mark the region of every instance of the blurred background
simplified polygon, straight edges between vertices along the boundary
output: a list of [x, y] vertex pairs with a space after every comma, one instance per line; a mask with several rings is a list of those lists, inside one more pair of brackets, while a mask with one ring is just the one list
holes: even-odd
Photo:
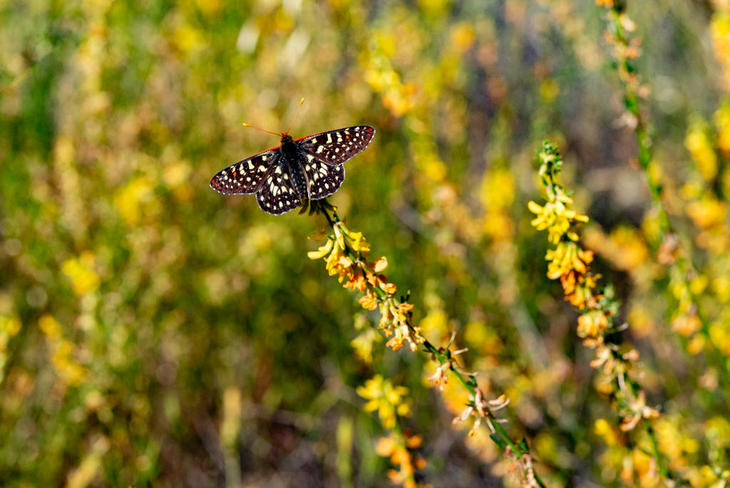
[[728, 230], [724, 196], [730, 188], [730, 109], [727, 104], [730, 20], [721, 2], [677, 0], [630, 2], [629, 12], [642, 43], [638, 62], [672, 216], [700, 271], [693, 282], [712, 327], [712, 339], [725, 356], [708, 358], [687, 346], [689, 333], [674, 327], [670, 278], [647, 242], [653, 230], [648, 189], [635, 161], [636, 146], [605, 36], [605, 9], [588, 1], [419, 0], [399, 2], [272, 0], [233, 2], [214, 0], [144, 2], [7, 0], [0, 2], [0, 483], [4, 486], [252, 486], [388, 486], [389, 459], [376, 455], [375, 446], [384, 429], [354, 390], [377, 373], [408, 389], [414, 410], [405, 425], [424, 438], [418, 453], [429, 462], [417, 475], [433, 486], [510, 486], [516, 482], [484, 428], [475, 439], [451, 422], [466, 400], [451, 384], [442, 396], [427, 383], [426, 357], [403, 350], [396, 354], [366, 332], [369, 318], [355, 299], [306, 254], [322, 242], [307, 237], [327, 229], [324, 220], [291, 212], [279, 218], [260, 212], [253, 196], [223, 197], [207, 187], [211, 176], [225, 166], [279, 143], [277, 137], [241, 127], [245, 122], [279, 132], [288, 127], [301, 96], [306, 99], [292, 133], [294, 137], [355, 124], [372, 124], [378, 132], [369, 149], [347, 163], [347, 180], [332, 200], [351, 229], [363, 232], [377, 255], [389, 257], [388, 278], [410, 294], [416, 320], [433, 342], [444, 346], [453, 330], [484, 391], [510, 398], [505, 428], [516, 438], [526, 437], [550, 486], [621, 486], [620, 434], [606, 427], [613, 413], [592, 383], [591, 354], [575, 339], [575, 313], [563, 300], [560, 285], [545, 278], [546, 239], [531, 228], [526, 202], [540, 198], [533, 156], [545, 137], [557, 141], [566, 157], [563, 180], [575, 192], [576, 206], [592, 217], [583, 243], [597, 252], [595, 268], [614, 284], [646, 368], [641, 377], [650, 399], [665, 412], [658, 434], [674, 468], [712, 480], [702, 466], [727, 466], [730, 430], [726, 416], [728, 393], [717, 381], [730, 349]]

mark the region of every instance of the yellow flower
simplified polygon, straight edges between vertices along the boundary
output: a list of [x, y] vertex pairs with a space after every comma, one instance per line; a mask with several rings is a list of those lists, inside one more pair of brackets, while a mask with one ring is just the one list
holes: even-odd
[[370, 250], [370, 246], [364, 238], [361, 232], [354, 232], [350, 230], [341, 222], [337, 222], [334, 226], [335, 235], [339, 243], [343, 249], [348, 245], [353, 250], [356, 252], [366, 252]]
[[133, 226], [139, 222], [145, 214], [154, 214], [158, 209], [157, 207], [153, 183], [146, 177], [137, 177], [120, 189], [114, 199], [114, 203], [119, 213], [128, 225]]
[[706, 128], [703, 123], [695, 122], [690, 128], [685, 138], [684, 144], [692, 156], [703, 179], [707, 181], [711, 181], [716, 176], [718, 167], [716, 154], [707, 132]]
[[598, 301], [602, 295], [594, 293], [594, 290], [597, 285], [597, 281], [601, 275], [585, 274], [581, 275], [575, 272], [572, 272], [567, 275], [561, 276], [561, 283], [563, 287], [565, 295], [565, 299], [580, 310], [587, 308], [593, 308], [597, 307]]
[[330, 276], [337, 275], [340, 282], [341, 282], [346, 278], [350, 281], [353, 277], [355, 272], [352, 260], [344, 254], [343, 249], [340, 245], [339, 241], [336, 241], [330, 254], [326, 259], [326, 268]]
[[713, 119], [718, 134], [717, 137], [717, 146], [726, 156], [730, 156], [730, 101], [725, 101], [719, 110], [715, 112]]
[[372, 352], [375, 343], [382, 340], [382, 335], [377, 332], [374, 328], [368, 328], [356, 336], [350, 343], [357, 356], [364, 362], [371, 365], [373, 358]]
[[426, 339], [421, 335], [419, 327], [411, 326], [406, 323], [400, 323], [393, 327], [392, 329], [394, 336], [385, 344], [396, 352], [402, 348], [406, 341], [409, 343], [409, 348], [413, 351], [417, 351], [418, 344], [422, 344]]
[[701, 229], [706, 229], [714, 226], [721, 225], [725, 222], [727, 213], [727, 208], [725, 203], [717, 200], [705, 199], [688, 203], [686, 209], [687, 215], [691, 218], [694, 224]]
[[603, 438], [605, 443], [610, 447], [618, 444], [619, 439], [617, 434], [606, 419], [600, 418], [595, 421], [594, 425], [594, 429], [595, 433]]
[[395, 295], [397, 288], [395, 284], [386, 282], [381, 282], [380, 286], [387, 294], [391, 296]]
[[690, 337], [702, 327], [701, 322], [695, 311], [690, 313], [682, 314], [675, 319], [672, 324], [673, 330], [685, 337]]
[[608, 325], [608, 320], [604, 312], [600, 310], [592, 310], [585, 313], [579, 317], [577, 333], [579, 337], [583, 338], [588, 337], [597, 337]]
[[66, 260], [61, 267], [64, 274], [68, 276], [71, 280], [74, 291], [79, 297], [96, 290], [99, 286], [100, 282], [100, 278], [93, 268], [95, 261], [94, 255], [88, 251], [84, 251], [79, 257]]
[[62, 336], [61, 326], [55, 318], [49, 314], [44, 314], [39, 320], [39, 327], [49, 338], [56, 339]]
[[393, 432], [387, 437], [381, 437], [376, 444], [375, 451], [379, 455], [385, 457], [389, 457], [392, 465], [398, 467], [398, 470], [389, 470], [388, 475], [392, 483], [401, 485], [405, 488], [415, 488], [419, 485], [415, 482], [414, 477], [415, 468], [422, 469], [426, 467], [426, 460], [418, 456], [414, 459], [409, 450], [420, 447], [422, 440], [420, 436], [414, 435], [407, 432], [400, 434]]
[[395, 427], [396, 421], [396, 416], [406, 417], [411, 415], [411, 401], [407, 396], [409, 392], [408, 388], [401, 386], [394, 386], [389, 380], [384, 378], [380, 375], [377, 375], [371, 379], [366, 381], [364, 386], [358, 387], [356, 391], [362, 397], [369, 401], [364, 405], [364, 410], [368, 412], [378, 411], [382, 423], [385, 428], [391, 429]]
[[546, 254], [546, 258], [549, 262], [547, 276], [551, 279], [556, 279], [573, 271], [584, 274], [588, 271], [588, 268], [593, 259], [593, 251], [583, 250], [575, 242], [560, 242], [555, 249], [548, 250]]
[[365, 292], [367, 288], [367, 282], [364, 276], [360, 273], [347, 281], [343, 284], [344, 287], [361, 292]]
[[386, 257], [382, 256], [381, 257], [376, 260], [376, 261], [372, 263], [372, 267], [375, 273], [379, 273], [383, 271], [387, 268], [388, 262]]
[[311, 251], [307, 253], [309, 259], [315, 260], [323, 258], [327, 255], [333, 250], [334, 244], [334, 240], [329, 238], [328, 238], [326, 242], [320, 247], [319, 247], [317, 251]]
[[378, 305], [378, 297], [370, 292], [365, 293], [358, 301], [365, 309], [370, 310], [374, 310]]
[[564, 235], [573, 241], [578, 240], [578, 236], [574, 232], [570, 232], [571, 225], [575, 222], [579, 222], [583, 223], [588, 222], [588, 216], [578, 214], [573, 210], [571, 210], [566, 206], [572, 204], [572, 199], [564, 195], [561, 199], [548, 202], [543, 207], [532, 201], [528, 202], [528, 209], [537, 216], [531, 221], [531, 225], [538, 230], [548, 230], [548, 239], [553, 244], [558, 244], [562, 239]]

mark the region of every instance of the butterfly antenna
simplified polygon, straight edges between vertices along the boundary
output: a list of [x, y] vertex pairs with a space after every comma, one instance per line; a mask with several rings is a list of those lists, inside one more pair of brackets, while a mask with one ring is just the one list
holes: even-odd
[[288, 134], [291, 128], [296, 120], [301, 107], [304, 102], [304, 98], [301, 98], [297, 109], [295, 113], [295, 115], [289, 127], [285, 133], [283, 134]]
[[280, 135], [279, 133], [272, 131], [267, 130], [247, 123], [243, 123], [243, 126], [245, 127], [252, 128], [269, 134], [278, 135], [276, 136]]

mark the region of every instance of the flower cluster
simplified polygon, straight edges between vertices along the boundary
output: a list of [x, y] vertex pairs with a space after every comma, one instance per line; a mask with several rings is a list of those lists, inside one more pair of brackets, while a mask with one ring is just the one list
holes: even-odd
[[378, 411], [381, 423], [390, 432], [388, 436], [380, 438], [376, 446], [376, 453], [381, 456], [390, 458], [391, 464], [397, 468], [389, 471], [389, 477], [393, 483], [399, 484], [407, 488], [415, 488], [420, 485], [416, 482], [415, 475], [416, 469], [423, 469], [427, 466], [425, 459], [412, 453], [413, 449], [420, 447], [422, 441], [420, 436], [414, 435], [402, 429], [400, 419], [411, 415], [411, 401], [408, 397], [409, 389], [403, 386], [396, 386], [389, 380], [380, 375], [376, 375], [371, 379], [366, 381], [364, 386], [357, 387], [357, 394], [369, 401], [364, 405], [364, 410], [368, 412]]
[[364, 294], [357, 300], [367, 310], [379, 309], [381, 317], [378, 326], [389, 339], [386, 345], [396, 351], [400, 350], [407, 342], [411, 351], [416, 351], [419, 345], [425, 341], [420, 332], [420, 328], [412, 324], [412, 312], [413, 305], [396, 297], [397, 289], [395, 284], [389, 282], [386, 276], [381, 273], [388, 265], [386, 257], [381, 257], [371, 262], [366, 259], [370, 247], [360, 232], [353, 232], [342, 222], [338, 220], [332, 224], [333, 233], [319, 249], [308, 253], [309, 259], [325, 259], [327, 272], [332, 276], [337, 276], [344, 287]]
[[716, 57], [722, 70], [723, 81], [725, 90], [730, 92], [730, 4], [718, 0], [715, 12], [710, 25], [710, 29]]
[[61, 325], [53, 316], [46, 314], [39, 319], [39, 327], [44, 333], [52, 353], [52, 362], [57, 372], [65, 381], [69, 386], [78, 386], [88, 377], [88, 371], [75, 357], [75, 352], [74, 343], [64, 337]]
[[597, 279], [601, 277], [590, 272], [590, 264], [593, 259], [592, 251], [582, 249], [578, 243], [579, 236], [573, 229], [576, 224], [585, 223], [589, 220], [587, 216], [579, 214], [571, 208], [573, 200], [560, 185], [554, 183], [553, 176], [560, 172], [562, 161], [553, 146], [546, 143], [539, 155], [540, 161], [540, 175], [547, 192], [547, 202], [542, 206], [533, 201], [528, 202], [528, 209], [537, 216], [530, 223], [538, 230], [548, 230], [548, 241], [556, 247], [547, 251], [548, 271], [547, 276], [551, 279], [560, 279], [567, 300], [580, 310], [595, 308], [601, 296], [595, 292]]
[[[588, 221], [586, 216], [578, 214], [570, 208], [572, 203], [564, 188], [555, 181], [561, 169], [562, 161], [555, 145], [545, 142], [538, 156], [541, 177], [547, 193], [547, 203], [542, 206], [530, 201], [529, 209], [537, 215], [531, 224], [540, 230], [548, 230], [550, 243], [556, 246], [547, 252], [549, 279], [560, 279], [567, 300], [581, 312], [578, 322], [577, 333], [585, 345], [595, 350], [595, 358], [590, 364], [604, 375], [602, 383], [605, 387], [600, 389], [615, 400], [614, 405], [621, 419], [621, 431], [632, 431], [642, 419], [652, 419], [658, 417], [657, 410], [646, 405], [645, 394], [639, 385], [630, 378], [632, 366], [638, 359], [638, 352], [633, 348], [621, 343], [621, 331], [627, 324], [617, 325], [615, 319], [619, 306], [610, 287], [599, 291], [597, 287], [600, 276], [591, 271], [590, 266], [593, 256], [591, 252], [581, 248], [575, 226]], [[658, 464], [663, 463], [658, 451], [655, 455]]]
[[416, 469], [421, 470], [426, 467], [426, 461], [423, 457], [413, 454], [411, 451], [420, 447], [422, 443], [422, 438], [409, 432], [391, 432], [388, 436], [379, 438], [375, 448], [376, 453], [381, 456], [390, 458], [391, 464], [398, 468], [389, 470], [388, 475], [390, 479], [393, 483], [402, 485], [405, 488], [415, 488], [420, 485], [423, 488], [427, 488], [431, 485], [418, 484], [415, 480], [415, 475]]
[[2, 314], [0, 314], [0, 384], [2, 384], [5, 373], [5, 366], [8, 358], [7, 355], [7, 347], [10, 340], [20, 332], [21, 328], [20, 320], [14, 316], [9, 317]]
[[[389, 339], [386, 345], [397, 352], [407, 343], [413, 352], [421, 346], [437, 364], [436, 371], [429, 379], [441, 392], [448, 379], [448, 372], [455, 376], [470, 396], [464, 411], [455, 419], [454, 423], [475, 419], [468, 435], [475, 436], [482, 421], [489, 427], [491, 439], [515, 464], [521, 475], [521, 485], [527, 487], [545, 487], [544, 483], [532, 467], [532, 459], [527, 442], [513, 442], [493, 413], [509, 404], [504, 396], [488, 401], [475, 380], [476, 374], [461, 370], [454, 359], [467, 349], [452, 350], [454, 335], [445, 347], [436, 347], [422, 335], [421, 328], [413, 323], [413, 306], [404, 299], [396, 297], [397, 288], [382, 273], [388, 265], [385, 256], [368, 262], [370, 246], [360, 232], [351, 231], [339, 218], [335, 209], [324, 200], [308, 202], [310, 213], [321, 213], [327, 220], [333, 233], [321, 247], [307, 254], [310, 259], [324, 259], [329, 276], [337, 276], [343, 287], [363, 293], [358, 302], [367, 310], [380, 310], [378, 327]], [[418, 486], [412, 476], [413, 466], [420, 467], [421, 461], [413, 463], [408, 448], [416, 447], [417, 438], [403, 433], [399, 426], [399, 416], [410, 416], [410, 402], [406, 400], [407, 388], [394, 386], [379, 374], [357, 390], [358, 394], [369, 400], [365, 407], [367, 411], [378, 411], [384, 428], [393, 429], [393, 438], [382, 442], [380, 451], [390, 456], [392, 463], [400, 469], [392, 473], [391, 479], [406, 486]], [[368, 355], [374, 341], [363, 333], [354, 343], [360, 354]]]
[[411, 401], [407, 396], [409, 392], [407, 387], [401, 386], [395, 386], [387, 379], [380, 375], [377, 375], [371, 379], [366, 381], [365, 385], [357, 388], [357, 394], [368, 400], [364, 407], [365, 411], [371, 412], [378, 411], [382, 425], [390, 430], [396, 427], [397, 416], [406, 417], [411, 415]]

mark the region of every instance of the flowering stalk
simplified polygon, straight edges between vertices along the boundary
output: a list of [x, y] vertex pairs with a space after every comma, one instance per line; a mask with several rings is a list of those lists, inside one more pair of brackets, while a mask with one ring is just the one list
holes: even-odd
[[635, 62], [640, 53], [640, 40], [630, 35], [635, 29], [635, 24], [626, 14], [627, 0], [596, 0], [597, 4], [603, 6], [607, 11], [608, 23], [606, 37], [613, 49], [612, 53], [615, 61], [615, 67], [624, 90], [623, 97], [627, 111], [624, 118], [635, 134], [638, 147], [638, 162], [645, 175], [655, 209], [658, 226], [658, 233], [655, 244], [659, 262], [670, 267], [670, 280], [672, 284], [673, 298], [677, 303], [673, 321], [673, 329], [685, 337], [690, 337], [699, 331], [701, 337], [689, 346], [690, 353], [696, 354], [705, 346], [716, 350], [709, 339], [709, 328], [708, 321], [699, 310], [697, 297], [688, 283], [690, 277], [696, 274], [688, 257], [682, 251], [678, 237], [672, 226], [664, 200], [664, 187], [660, 179], [661, 171], [653, 160], [653, 135], [648, 121], [641, 109], [640, 102], [642, 95], [646, 90], [642, 85]]
[[324, 215], [332, 231], [326, 242], [317, 250], [308, 253], [309, 259], [325, 259], [328, 274], [337, 276], [343, 287], [357, 291], [362, 294], [358, 302], [367, 310], [379, 309], [381, 318], [378, 327], [388, 339], [386, 345], [396, 351], [407, 345], [414, 352], [420, 348], [437, 363], [436, 373], [429, 379], [439, 390], [448, 380], [449, 373], [459, 381], [469, 394], [468, 406], [454, 422], [462, 422], [473, 416], [474, 424], [468, 435], [476, 435], [479, 426], [483, 421], [490, 430], [490, 436], [496, 445], [518, 464], [522, 477], [522, 485], [526, 487], [545, 487], [532, 465], [532, 457], [525, 441], [517, 442], [512, 440], [499, 422], [494, 413], [508, 404], [503, 396], [495, 400], [488, 401], [479, 387], [474, 373], [465, 372], [456, 364], [456, 357], [465, 350], [451, 350], [451, 342], [445, 347], [436, 347], [422, 335], [420, 328], [413, 323], [413, 305], [407, 302], [407, 297], [397, 297], [397, 288], [382, 272], [387, 266], [387, 258], [381, 257], [372, 262], [367, 260], [370, 247], [360, 232], [352, 232], [340, 219], [335, 208], [324, 200], [310, 201], [308, 205], [310, 213], [320, 213]]
[[378, 440], [375, 450], [378, 455], [389, 458], [392, 465], [398, 468], [389, 471], [388, 475], [392, 482], [401, 485], [405, 488], [418, 488], [415, 473], [417, 469], [423, 469], [426, 465], [425, 459], [411, 451], [421, 446], [422, 438], [404, 429], [401, 424], [401, 419], [411, 415], [411, 402], [408, 396], [408, 388], [401, 386], [395, 386], [381, 375], [377, 375], [371, 379], [366, 381], [364, 386], [357, 387], [357, 394], [368, 400], [364, 407], [364, 411], [371, 412], [378, 411], [381, 423], [385, 429], [390, 431], [389, 435]]
[[588, 221], [588, 217], [577, 213], [572, 207], [573, 201], [563, 187], [555, 181], [562, 167], [562, 160], [556, 146], [546, 141], [538, 156], [540, 165], [539, 173], [546, 192], [547, 202], [542, 206], [532, 201], [527, 206], [536, 216], [531, 223], [537, 230], [548, 230], [548, 241], [555, 247], [547, 251], [548, 270], [547, 275], [550, 279], [560, 279], [566, 299], [580, 312], [577, 333], [583, 340], [584, 345], [595, 350], [595, 358], [590, 365], [601, 372], [605, 381], [601, 382], [600, 390], [612, 399], [612, 406], [619, 415], [621, 430], [625, 432], [633, 431], [641, 422], [645, 428], [658, 469], [664, 479], [669, 480], [671, 476], [659, 451], [655, 435], [650, 423], [640, 421], [658, 418], [659, 412], [647, 405], [645, 392], [630, 374], [640, 354], [630, 345], [624, 342], [621, 333], [629, 324], [617, 324], [615, 320], [619, 306], [610, 286], [598, 291], [598, 281], [601, 275], [591, 272], [590, 265], [593, 259], [593, 252], [581, 248], [576, 227]]

